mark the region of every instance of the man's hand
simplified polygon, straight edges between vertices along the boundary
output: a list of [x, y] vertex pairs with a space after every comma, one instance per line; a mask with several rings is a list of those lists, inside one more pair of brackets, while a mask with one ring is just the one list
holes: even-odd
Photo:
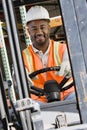
[[61, 76], [69, 76], [70, 78], [71, 74], [71, 70], [69, 61], [65, 61], [61, 64], [61, 68], [59, 72], [58, 70], [58, 74]]

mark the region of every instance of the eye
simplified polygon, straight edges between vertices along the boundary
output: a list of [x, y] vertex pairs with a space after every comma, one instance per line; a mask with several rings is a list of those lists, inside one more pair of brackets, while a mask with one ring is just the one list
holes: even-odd
[[36, 31], [38, 29], [36, 27], [32, 27], [31, 29], [30, 27], [30, 31]]

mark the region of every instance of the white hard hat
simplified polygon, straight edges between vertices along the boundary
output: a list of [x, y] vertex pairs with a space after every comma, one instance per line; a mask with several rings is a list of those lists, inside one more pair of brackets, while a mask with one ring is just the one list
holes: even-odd
[[26, 23], [30, 22], [31, 21], [41, 19], [45, 19], [50, 21], [49, 14], [47, 10], [43, 7], [41, 6], [39, 6], [35, 5], [37, 6], [32, 6], [28, 11], [26, 14]]

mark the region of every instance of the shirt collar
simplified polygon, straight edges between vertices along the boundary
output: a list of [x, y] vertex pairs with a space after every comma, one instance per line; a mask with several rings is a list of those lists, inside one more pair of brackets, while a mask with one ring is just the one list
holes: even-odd
[[[32, 47], [35, 53], [38, 53], [43, 51], [36, 49], [32, 44]], [[47, 54], [48, 53], [50, 48], [50, 43], [45, 53], [43, 54]]]

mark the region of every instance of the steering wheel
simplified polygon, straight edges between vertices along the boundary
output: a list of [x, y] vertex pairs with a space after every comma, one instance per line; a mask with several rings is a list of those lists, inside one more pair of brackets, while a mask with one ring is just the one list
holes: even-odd
[[[41, 73], [43, 73], [49, 71], [59, 71], [61, 67], [59, 66], [55, 66], [53, 67], [49, 67], [38, 70], [33, 72], [29, 74], [29, 76], [31, 79], [35, 76]], [[67, 75], [66, 75], [59, 85], [59, 87], [60, 91], [64, 91], [72, 87], [74, 83], [73, 82], [69, 84], [69, 85], [64, 88], [62, 88], [64, 85], [71, 77], [67, 77]], [[38, 87], [32, 86], [32, 89], [35, 89], [36, 91], [43, 92], [43, 90], [41, 89], [36, 88]]]
[[49, 67], [45, 68], [35, 71], [30, 74], [29, 75], [29, 76], [31, 79], [37, 75], [41, 73], [43, 73], [49, 71], [59, 71], [60, 70], [60, 66], [55, 66], [53, 67]]

